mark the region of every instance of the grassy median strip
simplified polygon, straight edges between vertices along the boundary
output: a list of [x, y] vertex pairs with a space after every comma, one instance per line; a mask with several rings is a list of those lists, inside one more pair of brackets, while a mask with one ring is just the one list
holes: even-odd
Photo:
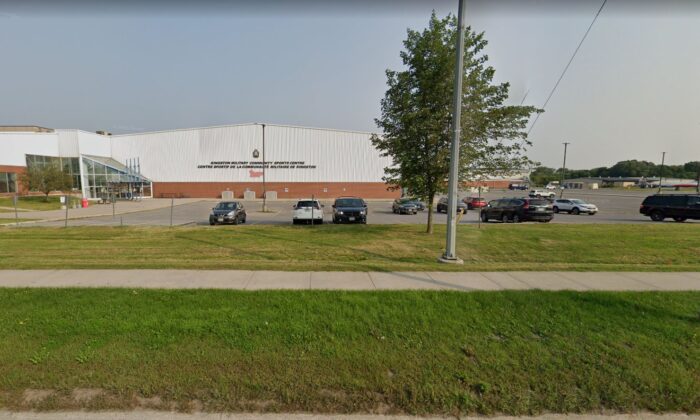
[[700, 292], [471, 292], [348, 292], [278, 291], [256, 292], [214, 290], [178, 291], [104, 289], [0, 289], [0, 407], [14, 409], [128, 408], [144, 404], [163, 409], [347, 412], [468, 413], [532, 414], [546, 412], [638, 411], [643, 410], [700, 413]]
[[[17, 205], [18, 209], [27, 210], [43, 211], [48, 210], [56, 210], [61, 208], [60, 197], [56, 196], [51, 196], [47, 199], [43, 196], [35, 196], [29, 197], [23, 196], [18, 198]], [[13, 208], [14, 206], [12, 197], [0, 197], [0, 207]]]
[[475, 226], [460, 226], [458, 233], [458, 255], [466, 261], [463, 266], [439, 264], [435, 260], [444, 248], [444, 226], [437, 226], [434, 235], [426, 235], [421, 225], [287, 226], [234, 226], [174, 228], [139, 227], [3, 228], [0, 232], [0, 269], [113, 268], [249, 269], [337, 271], [486, 270], [691, 271], [700, 270], [700, 224], [649, 224], [612, 225], [490, 224], [479, 229]]

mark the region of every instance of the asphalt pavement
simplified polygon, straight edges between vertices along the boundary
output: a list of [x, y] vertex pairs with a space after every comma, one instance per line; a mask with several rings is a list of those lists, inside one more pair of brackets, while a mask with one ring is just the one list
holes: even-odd
[[[69, 220], [69, 226], [167, 226], [171, 224], [175, 226], [192, 225], [208, 226], [208, 216], [211, 209], [220, 200], [212, 199], [190, 199], [174, 200], [175, 206], [171, 209], [169, 198], [157, 204], [151, 204], [151, 208], [138, 207], [130, 203], [119, 202], [114, 217], [111, 213], [111, 207], [104, 207], [102, 214], [86, 217], [79, 217]], [[655, 191], [631, 190], [584, 190], [578, 191], [570, 190], [564, 192], [564, 198], [580, 198], [593, 203], [599, 207], [599, 212], [594, 215], [581, 214], [577, 215], [562, 213], [555, 215], [552, 223], [588, 224], [593, 223], [652, 223], [649, 218], [639, 214], [639, 206], [643, 199]], [[262, 200], [250, 201], [241, 200], [247, 211], [247, 224], [291, 225], [294, 200], [267, 201], [269, 212], [262, 212]], [[368, 200], [368, 224], [426, 224], [428, 215], [427, 210], [414, 215], [402, 215], [394, 214], [391, 209], [392, 200]], [[524, 197], [526, 192], [519, 191], [495, 190], [482, 195], [487, 200], [506, 197]], [[460, 224], [479, 224], [479, 210], [470, 210], [460, 220]], [[320, 200], [324, 205], [324, 223], [330, 223], [332, 219], [332, 200]], [[53, 220], [34, 224], [42, 226], [64, 226], [64, 220]], [[434, 212], [434, 220], [436, 224], [446, 224], [446, 214]], [[24, 213], [23, 217], [32, 218], [32, 214]], [[696, 224], [700, 221], [690, 221], [686, 224]], [[675, 223], [669, 219], [664, 223]], [[462, 193], [462, 197], [471, 195]], [[159, 199], [152, 199], [155, 203]]]

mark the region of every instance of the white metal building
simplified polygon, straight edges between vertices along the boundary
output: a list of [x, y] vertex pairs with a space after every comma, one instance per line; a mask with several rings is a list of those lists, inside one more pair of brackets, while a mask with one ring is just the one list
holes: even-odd
[[[119, 183], [121, 193], [132, 194], [159, 197], [217, 197], [227, 190], [241, 198], [246, 191], [253, 191], [261, 198], [264, 189], [282, 198], [296, 198], [313, 194], [319, 197], [332, 197], [344, 195], [358, 195], [368, 198], [386, 198], [398, 196], [399, 191], [388, 191], [383, 179], [384, 168], [391, 165], [391, 159], [380, 155], [370, 142], [371, 133], [264, 124], [243, 124], [223, 126], [173, 130], [112, 136], [77, 130], [49, 130], [45, 132], [21, 131], [0, 131], [0, 174], [21, 173], [29, 165], [57, 159], [75, 178], [77, 186], [85, 197], [98, 198]], [[9, 184], [4, 192], [0, 182], [0, 193], [12, 193]], [[15, 184], [14, 191], [21, 191], [21, 186]]]

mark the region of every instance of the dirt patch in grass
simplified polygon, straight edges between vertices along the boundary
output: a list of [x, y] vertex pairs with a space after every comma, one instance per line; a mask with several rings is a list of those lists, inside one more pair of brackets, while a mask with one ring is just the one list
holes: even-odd
[[26, 405], [33, 406], [44, 401], [55, 394], [55, 390], [45, 389], [26, 389], [22, 395], [22, 403]]
[[104, 390], [97, 388], [78, 388], [73, 390], [71, 394], [74, 401], [79, 404], [84, 404], [89, 402], [94, 399], [103, 395], [104, 394]]

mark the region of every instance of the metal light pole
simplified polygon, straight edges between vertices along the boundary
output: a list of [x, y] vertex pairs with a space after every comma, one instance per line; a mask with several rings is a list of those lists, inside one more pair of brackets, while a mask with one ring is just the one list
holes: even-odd
[[664, 167], [665, 157], [666, 152], [662, 152], [662, 160], [659, 175], [659, 180], [658, 193], [661, 193], [662, 183], [663, 171]]
[[446, 235], [446, 248], [444, 254], [439, 258], [439, 262], [463, 264], [463, 261], [456, 256], [456, 213], [458, 196], [459, 178], [459, 154], [461, 127], [462, 84], [463, 72], [465, 25], [464, 19], [465, 15], [466, 0], [459, 0], [458, 23], [458, 33], [456, 47], [456, 57], [455, 74], [453, 98], [453, 117], [452, 122], [453, 134], [451, 146], [450, 169], [448, 184], [447, 232]]
[[262, 212], [267, 212], [266, 201], [266, 175], [265, 177], [266, 172], [265, 149], [265, 124], [261, 124], [262, 128], [262, 163], [263, 169], [262, 167], [263, 187], [263, 197]]
[[566, 167], [566, 161], [567, 151], [568, 145], [571, 143], [567, 142], [564, 142], [564, 155], [562, 171], [561, 179], [560, 184], [560, 198], [564, 197], [563, 196], [564, 188], [563, 190], [564, 184], [565, 175]]

